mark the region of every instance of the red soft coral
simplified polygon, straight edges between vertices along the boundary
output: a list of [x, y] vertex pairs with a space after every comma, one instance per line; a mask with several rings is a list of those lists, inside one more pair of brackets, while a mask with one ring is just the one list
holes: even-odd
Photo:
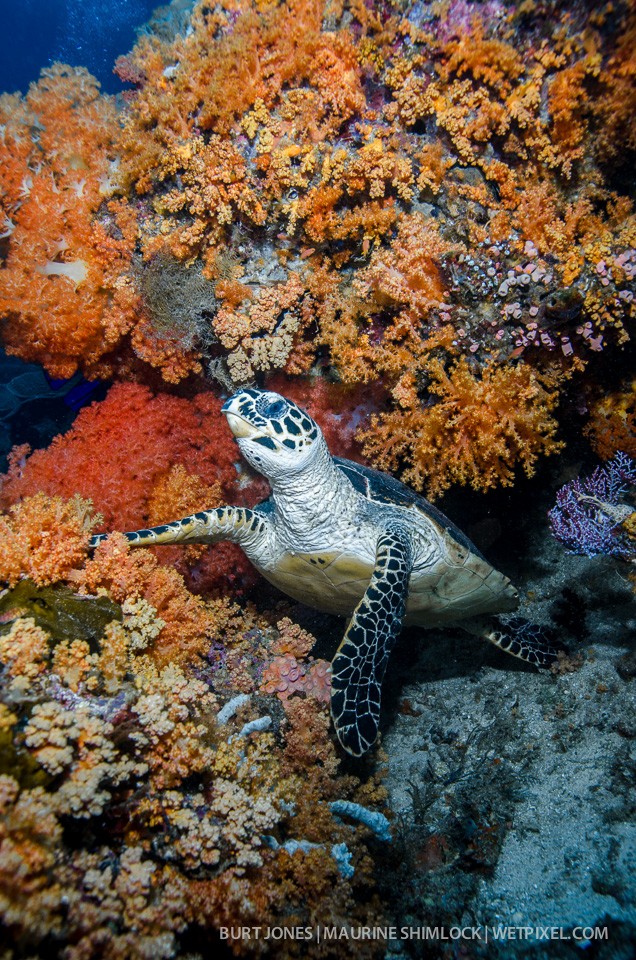
[[221, 402], [210, 394], [203, 394], [191, 401], [162, 394], [153, 395], [148, 388], [135, 384], [116, 384], [105, 399], [81, 411], [70, 431], [55, 438], [48, 449], [35, 451], [20, 467], [15, 463], [3, 483], [2, 498], [6, 505], [39, 490], [53, 496], [74, 491], [91, 498], [104, 517], [104, 529], [120, 528], [135, 529], [147, 524], [155, 485], [167, 475], [173, 465], [181, 463], [207, 483], [220, 483], [225, 491], [231, 489], [236, 478], [233, 462], [238, 457], [224, 418], [219, 416]]
[[[15, 451], [9, 472], [3, 479], [0, 503], [8, 506], [40, 490], [52, 497], [77, 493], [91, 500], [104, 519], [102, 530], [128, 530], [178, 518], [181, 514], [226, 502], [253, 505], [265, 492], [265, 484], [256, 482], [239, 487], [235, 463], [239, 456], [224, 417], [220, 413], [221, 402], [213, 393], [203, 393], [190, 400], [162, 394], [153, 395], [149, 389], [136, 384], [116, 384], [105, 400], [82, 411], [67, 434], [55, 438], [48, 449], [35, 451], [25, 462], [23, 447]], [[238, 549], [228, 546], [223, 548], [223, 567], [213, 558], [207, 563], [197, 560], [195, 581], [201, 590], [226, 583], [224, 572], [230, 570], [232, 584], [239, 585], [241, 575], [247, 575], [249, 567]], [[174, 489], [175, 474], [170, 471], [178, 465], [182, 465], [181, 494], [174, 493], [173, 505], [166, 498], [166, 490]], [[214, 503], [202, 503], [203, 494], [210, 491], [210, 485], [215, 485]], [[192, 480], [186, 483], [185, 470]]]

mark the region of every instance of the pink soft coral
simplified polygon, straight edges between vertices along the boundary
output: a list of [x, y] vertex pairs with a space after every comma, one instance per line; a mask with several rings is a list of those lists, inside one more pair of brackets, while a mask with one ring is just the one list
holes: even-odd
[[330, 668], [328, 663], [322, 660], [312, 661], [308, 665], [300, 663], [293, 655], [277, 656], [270, 662], [263, 672], [260, 689], [264, 693], [275, 693], [285, 705], [288, 698], [295, 693], [303, 693], [323, 703], [328, 703], [330, 698]]

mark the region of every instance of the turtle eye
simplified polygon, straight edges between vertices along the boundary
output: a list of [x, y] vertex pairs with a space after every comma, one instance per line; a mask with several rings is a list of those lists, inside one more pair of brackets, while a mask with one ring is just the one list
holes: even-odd
[[277, 418], [286, 412], [287, 404], [285, 400], [281, 398], [277, 398], [264, 404], [261, 411], [263, 415], [269, 418]]

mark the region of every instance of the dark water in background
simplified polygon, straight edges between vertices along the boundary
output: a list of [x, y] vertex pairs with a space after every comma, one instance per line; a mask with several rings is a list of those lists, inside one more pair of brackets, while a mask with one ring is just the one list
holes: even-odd
[[0, 92], [26, 92], [30, 83], [38, 78], [41, 69], [58, 60], [77, 66], [84, 66], [98, 78], [104, 92], [116, 93], [122, 89], [122, 84], [112, 73], [113, 63], [118, 56], [129, 51], [135, 41], [137, 28], [146, 22], [161, 0], [27, 0], [0, 0]]

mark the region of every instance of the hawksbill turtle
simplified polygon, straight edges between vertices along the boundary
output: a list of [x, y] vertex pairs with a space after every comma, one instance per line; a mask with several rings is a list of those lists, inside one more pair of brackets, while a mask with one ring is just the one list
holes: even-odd
[[[246, 388], [230, 398], [222, 408], [245, 460], [269, 480], [272, 495], [253, 509], [229, 506], [203, 511], [173, 522], [124, 534], [133, 546], [230, 541], [239, 545], [259, 572], [285, 594], [321, 610], [349, 617], [348, 627], [332, 662], [331, 712], [337, 735], [346, 752], [359, 757], [371, 747], [377, 736], [380, 715], [381, 687], [391, 649], [404, 623], [432, 627], [455, 623], [487, 639], [513, 655], [538, 666], [549, 666], [557, 653], [527, 626], [484, 620], [485, 615], [513, 611], [518, 605], [518, 593], [508, 578], [492, 567], [464, 534], [436, 508], [394, 478], [370, 468], [331, 455], [319, 426], [298, 405], [276, 393]], [[95, 547], [106, 535], [93, 536], [91, 546]]]

